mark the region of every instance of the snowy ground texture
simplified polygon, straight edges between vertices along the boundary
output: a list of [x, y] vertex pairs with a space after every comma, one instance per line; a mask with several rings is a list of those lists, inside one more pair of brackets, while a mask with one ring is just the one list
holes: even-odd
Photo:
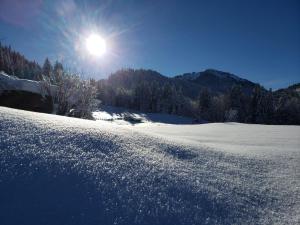
[[94, 119], [102, 121], [109, 121], [119, 125], [125, 125], [132, 124], [129, 122], [124, 120], [124, 117], [129, 116], [136, 119], [140, 120], [143, 123], [155, 123], [176, 124], [191, 124], [193, 123], [193, 119], [191, 118], [173, 115], [161, 113], [141, 113], [141, 112], [120, 107], [105, 106], [101, 106], [101, 109], [98, 110], [94, 112], [93, 111], [93, 115]]
[[160, 224], [164, 225], [197, 224], [300, 224], [300, 127], [292, 126], [273, 126], [229, 124], [183, 125], [167, 125], [159, 123], [147, 123], [136, 125], [119, 125], [109, 122], [84, 120], [30, 112], [0, 107], [0, 225], [15, 224], [99, 224], [107, 225], [114, 224]]

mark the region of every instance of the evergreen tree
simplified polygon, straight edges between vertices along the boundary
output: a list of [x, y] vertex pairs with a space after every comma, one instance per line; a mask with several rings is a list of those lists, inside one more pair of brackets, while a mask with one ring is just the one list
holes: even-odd
[[56, 61], [54, 66], [53, 73], [53, 83], [55, 84], [60, 83], [58, 82], [62, 79], [64, 68], [63, 70], [63, 66], [60, 62]]
[[235, 111], [237, 115], [237, 122], [244, 122], [248, 120], [248, 118], [249, 110], [247, 106], [249, 105], [249, 100], [244, 94], [242, 91], [242, 90], [241, 86], [237, 85], [232, 88], [229, 94], [229, 110], [231, 110], [231, 112]]
[[47, 79], [53, 80], [52, 75], [53, 69], [51, 63], [48, 58], [46, 58], [43, 65], [42, 72], [44, 76], [46, 76]]
[[259, 110], [259, 106], [261, 101], [262, 95], [262, 91], [261, 87], [257, 85], [253, 90], [253, 92], [251, 102], [251, 121], [252, 123], [256, 123], [258, 119], [256, 119], [260, 116], [258, 114]]
[[10, 75], [12, 75], [25, 79], [36, 79], [41, 73], [41, 69], [39, 65], [37, 63], [27, 60], [24, 56], [17, 52], [12, 50], [10, 46], [5, 46], [0, 43], [0, 71], [3, 71]]
[[274, 100], [272, 90], [266, 91], [261, 87], [257, 85], [254, 89], [251, 101], [251, 122], [254, 123], [271, 124], [273, 120], [275, 107], [274, 106]]
[[201, 119], [210, 120], [209, 115], [209, 109], [211, 105], [211, 95], [207, 88], [203, 88], [201, 92], [200, 93], [198, 101], [198, 106], [200, 117]]

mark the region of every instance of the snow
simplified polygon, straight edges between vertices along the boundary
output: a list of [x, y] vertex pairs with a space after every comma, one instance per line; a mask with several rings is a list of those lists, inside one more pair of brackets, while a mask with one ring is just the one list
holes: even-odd
[[6, 108], [0, 106], [0, 224], [165, 224], [300, 224], [300, 163], [299, 126], [270, 126], [229, 123], [225, 124], [182, 125], [146, 122], [134, 125], [121, 125], [105, 121], [91, 121]]
[[250, 154], [255, 154], [261, 156], [261, 154], [281, 154], [283, 149], [287, 153], [299, 152], [300, 142], [300, 126], [264, 125], [245, 124], [235, 123], [215, 123], [191, 125], [176, 125], [162, 124], [148, 123], [146, 124], [138, 124], [132, 128], [147, 134], [169, 139], [176, 142], [185, 143], [196, 146], [203, 145], [221, 151], [233, 153]]
[[109, 121], [121, 125], [130, 125], [131, 123], [124, 121], [124, 116], [128, 115], [134, 118], [141, 120], [142, 123], [150, 122], [153, 123], [158, 123], [179, 124], [191, 124], [193, 123], [193, 119], [191, 118], [174, 115], [167, 114], [161, 113], [142, 113], [138, 111], [128, 109], [121, 107], [106, 106], [102, 106], [99, 110], [93, 112], [92, 114], [95, 120]]
[[[144, 113], [119, 107], [104, 106], [101, 110], [93, 112], [93, 118], [99, 122], [108, 121], [118, 125], [128, 125], [128, 128], [151, 136], [166, 139], [178, 143], [183, 143], [197, 147], [201, 145], [220, 151], [226, 152], [256, 155], [281, 153], [283, 147], [286, 152], [297, 152], [300, 145], [300, 126], [266, 125], [244, 124], [232, 122], [228, 123], [193, 124], [193, 119], [191, 118], [159, 113]], [[123, 120], [123, 114], [130, 114], [132, 117], [141, 119], [142, 123], [137, 123], [133, 124]]]
[[[5, 72], [1, 71], [0, 72], [0, 92], [4, 90], [8, 90], [9, 91], [14, 90], [25, 91], [38, 94], [44, 95], [46, 93], [43, 93], [43, 87], [41, 82], [31, 80], [21, 79], [18, 78], [14, 76], [7, 75]], [[56, 89], [57, 88], [53, 85], [51, 85], [51, 93], [54, 93]]]

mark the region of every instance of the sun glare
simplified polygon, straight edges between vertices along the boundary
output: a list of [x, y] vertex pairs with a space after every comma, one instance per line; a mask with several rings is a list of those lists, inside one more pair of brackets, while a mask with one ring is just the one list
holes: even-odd
[[106, 43], [105, 41], [100, 35], [96, 34], [92, 34], [86, 38], [86, 46], [88, 51], [91, 55], [98, 56], [102, 56], [106, 51]]

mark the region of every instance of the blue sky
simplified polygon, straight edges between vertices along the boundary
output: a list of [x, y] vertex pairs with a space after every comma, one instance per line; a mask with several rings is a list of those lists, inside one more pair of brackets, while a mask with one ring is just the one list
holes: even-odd
[[[137, 68], [154, 69], [168, 76], [172, 76], [187, 72], [200, 71], [211, 68], [227, 71], [274, 89], [287, 86], [300, 80], [300, 0], [218, 0], [202, 1], [150, 0], [146, 1], [138, 0], [80, 0], [55, 1], [39, 0], [0, 0], [0, 38], [3, 43], [10, 45], [30, 59], [36, 60], [41, 64], [47, 55], [52, 61], [59, 59], [69, 68], [92, 76], [96, 78], [103, 78], [117, 69], [130, 67]], [[96, 32], [100, 34], [107, 40], [108, 50], [106, 54], [99, 58], [91, 57], [84, 49], [83, 40], [90, 32]]]

